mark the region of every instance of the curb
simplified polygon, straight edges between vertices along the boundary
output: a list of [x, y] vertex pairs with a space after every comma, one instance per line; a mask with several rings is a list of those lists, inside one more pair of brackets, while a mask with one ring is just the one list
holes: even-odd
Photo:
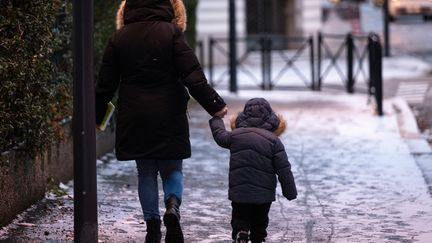
[[417, 122], [413, 113], [407, 102], [403, 98], [397, 97], [392, 99], [392, 104], [397, 116], [398, 125], [401, 136], [405, 141], [409, 148], [411, 154], [427, 154], [432, 153], [432, 150], [427, 141], [420, 136], [420, 131], [418, 127]]
[[399, 130], [402, 138], [407, 139], [418, 139], [420, 136], [420, 132], [414, 115], [411, 109], [405, 100], [399, 97], [396, 97], [391, 100], [393, 108], [396, 112]]

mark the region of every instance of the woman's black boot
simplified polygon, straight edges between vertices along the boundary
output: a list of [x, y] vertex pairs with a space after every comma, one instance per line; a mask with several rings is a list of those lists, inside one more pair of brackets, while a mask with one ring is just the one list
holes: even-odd
[[159, 219], [151, 219], [147, 221], [146, 220], [147, 230], [147, 234], [145, 239], [145, 243], [160, 243], [161, 241], [161, 232], [160, 228], [161, 224], [161, 220]]
[[170, 197], [165, 203], [166, 207], [166, 211], [164, 215], [163, 220], [167, 230], [166, 233], [165, 242], [168, 243], [184, 243], [184, 239], [182, 231], [180, 224], [180, 219], [179, 204], [176, 198], [177, 197]]

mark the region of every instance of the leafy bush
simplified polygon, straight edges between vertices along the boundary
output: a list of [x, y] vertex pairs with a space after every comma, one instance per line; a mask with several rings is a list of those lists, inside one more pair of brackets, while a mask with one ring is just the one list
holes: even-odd
[[184, 0], [184, 2], [186, 9], [188, 18], [187, 21], [187, 28], [185, 34], [188, 42], [192, 49], [195, 49], [196, 45], [196, 12], [198, 4], [198, 0]]
[[13, 149], [22, 150], [33, 156], [36, 152], [44, 150], [57, 135], [61, 136], [60, 122], [63, 118], [71, 115], [71, 97], [70, 93], [71, 79], [71, 64], [70, 39], [71, 35], [70, 4], [59, 0], [1, 0], [0, 5], [0, 131], [0, 151], [4, 152]]
[[121, 0], [94, 0], [94, 27], [95, 31], [94, 36], [95, 58], [96, 64], [96, 70], [98, 72], [103, 53], [110, 37], [115, 31], [115, 23], [116, 13], [117, 9], [120, 4]]
[[[29, 155], [33, 155], [44, 150], [54, 139], [63, 137], [62, 123], [72, 115], [72, 97], [71, 93], [72, 79], [72, 61], [71, 48], [72, 14], [71, 0], [0, 0], [0, 7], [0, 150], [0, 154], [10, 150], [20, 150]], [[121, 0], [94, 0], [94, 9], [95, 31], [94, 35], [95, 53], [95, 74], [99, 68], [101, 58], [108, 40], [115, 30], [115, 14]], [[194, 17], [197, 0], [185, 0], [185, 4], [188, 9], [189, 25], [187, 34], [193, 47], [195, 38]]]

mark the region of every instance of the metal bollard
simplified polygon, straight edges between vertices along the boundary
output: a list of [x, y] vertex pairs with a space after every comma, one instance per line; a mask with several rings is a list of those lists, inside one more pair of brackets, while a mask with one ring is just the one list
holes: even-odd
[[383, 116], [383, 89], [382, 66], [382, 47], [380, 41], [379, 35], [373, 33], [368, 36], [369, 60], [369, 69], [370, 74], [369, 87], [369, 94], [373, 94], [376, 101], [377, 109], [377, 113], [379, 116]]

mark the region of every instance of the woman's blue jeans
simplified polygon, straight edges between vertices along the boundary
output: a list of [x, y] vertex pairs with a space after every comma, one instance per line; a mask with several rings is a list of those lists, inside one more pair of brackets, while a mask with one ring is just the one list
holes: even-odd
[[153, 218], [160, 219], [159, 206], [159, 199], [158, 182], [157, 177], [159, 172], [161, 177], [164, 194], [164, 203], [169, 197], [175, 196], [180, 204], [182, 199], [183, 185], [182, 160], [136, 160], [138, 172], [138, 193], [145, 220], [149, 220]]

